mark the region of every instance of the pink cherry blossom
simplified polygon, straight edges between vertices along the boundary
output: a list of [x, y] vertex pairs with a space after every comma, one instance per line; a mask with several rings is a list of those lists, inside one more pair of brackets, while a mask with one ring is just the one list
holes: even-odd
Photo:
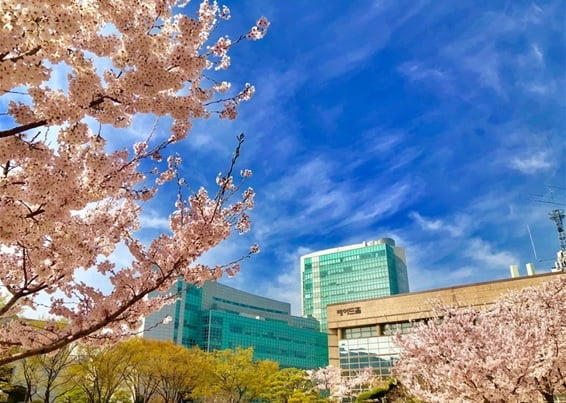
[[[238, 187], [231, 174], [224, 175], [212, 196], [204, 189], [171, 202], [170, 230], [144, 245], [136, 236], [144, 205], [165, 181], [188, 187], [180, 174], [181, 158], [167, 153], [169, 144], [185, 141], [194, 119], [206, 119], [214, 115], [234, 120], [240, 103], [253, 96], [253, 86], [248, 84], [234, 96], [221, 98], [219, 94], [231, 90], [228, 82], [218, 83], [204, 74], [208, 68], [229, 66], [229, 50], [246, 37], [246, 33], [232, 42], [229, 37], [213, 38], [217, 23], [230, 17], [229, 9], [204, 0], [193, 18], [175, 11], [184, 4], [176, 0], [134, 0], [112, 1], [86, 0], [0, 0], [0, 105], [8, 105], [0, 132], [0, 282], [4, 303], [0, 308], [0, 365], [32, 355], [53, 351], [79, 339], [94, 342], [121, 339], [139, 328], [143, 316], [174, 300], [172, 294], [148, 299], [150, 291], [166, 292], [178, 278], [197, 284], [239, 271], [238, 261], [209, 268], [197, 262], [200, 257], [235, 231], [246, 232], [251, 226], [246, 211], [253, 207], [253, 189], [244, 190], [240, 200], [233, 200]], [[141, 113], [171, 117], [170, 138], [158, 144], [150, 134], [144, 142], [132, 137], [129, 149], [109, 151], [108, 137], [131, 125], [132, 118]], [[23, 307], [34, 309], [46, 306], [51, 317], [40, 324], [19, 317]], [[118, 267], [108, 259], [119, 245], [124, 245], [134, 259], [129, 267]], [[96, 284], [83, 283], [77, 275], [81, 270], [105, 277], [112, 289], [103, 292]], [[49, 87], [54, 70], [63, 67], [69, 72], [65, 89]], [[267, 25], [258, 23], [254, 40], [264, 35]], [[122, 130], [120, 135], [127, 139], [130, 132]], [[13, 97], [13, 89], [26, 96]], [[238, 137], [237, 153], [244, 138]]]
[[437, 306], [435, 310], [436, 318], [419, 327], [415, 333], [398, 337], [402, 351], [395, 367], [395, 375], [414, 395], [426, 401], [489, 402], [536, 402], [542, 398], [549, 403], [553, 401], [552, 396], [566, 393], [566, 322], [563, 316], [566, 305], [566, 275], [537, 287], [531, 287], [509, 293], [482, 310]]
[[339, 401], [344, 398], [350, 398], [354, 397], [362, 390], [370, 388], [375, 379], [373, 368], [365, 368], [358, 371], [351, 371], [348, 375], [340, 368], [331, 365], [314, 370], [307, 370], [307, 378], [312, 382], [316, 390], [327, 391], [330, 395], [331, 399], [335, 399]]

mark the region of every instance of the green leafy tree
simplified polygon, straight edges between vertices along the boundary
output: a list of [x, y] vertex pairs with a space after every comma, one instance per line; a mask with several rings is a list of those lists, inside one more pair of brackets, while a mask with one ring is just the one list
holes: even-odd
[[294, 368], [286, 368], [278, 371], [271, 375], [269, 379], [268, 386], [261, 396], [270, 402], [283, 403], [298, 402], [319, 401], [320, 397], [317, 391], [314, 390], [314, 385], [307, 377], [306, 371]]
[[39, 364], [38, 360], [34, 358], [29, 358], [16, 362], [19, 364], [21, 371], [19, 372], [19, 376], [25, 385], [26, 390], [25, 395], [24, 402], [31, 402], [33, 397], [37, 391], [37, 380], [39, 372]]
[[125, 374], [124, 381], [129, 390], [134, 403], [148, 403], [156, 393], [159, 380], [159, 375], [156, 366], [159, 360], [158, 354], [159, 350], [166, 342], [145, 339], [136, 337], [123, 342], [116, 346], [118, 352], [130, 358], [132, 364], [130, 370]]
[[208, 386], [211, 375], [211, 361], [208, 354], [196, 347], [189, 349], [169, 341], [150, 340], [142, 338], [133, 338], [115, 346], [114, 355], [128, 357], [129, 366], [124, 375], [123, 383], [129, 391], [130, 401], [137, 403], [159, 402], [164, 403], [174, 403], [193, 397], [195, 390], [209, 390]]
[[69, 389], [68, 389], [62, 393], [57, 400], [57, 403], [89, 403], [89, 397], [82, 388], [78, 387], [74, 387]]
[[356, 403], [373, 402], [377, 402], [381, 403], [392, 402], [419, 403], [420, 401], [410, 394], [404, 386], [395, 378], [388, 379], [390, 380], [382, 382], [372, 389], [361, 393], [358, 395], [355, 401]]
[[52, 354], [46, 354], [25, 358], [19, 362], [21, 370], [21, 376], [24, 380], [27, 390], [26, 402], [30, 401], [36, 393], [45, 402], [51, 402], [66, 391], [66, 385], [70, 382], [71, 377], [67, 370], [74, 363], [73, 348], [70, 344]]
[[259, 398], [268, 387], [270, 378], [278, 369], [278, 363], [266, 360], [262, 361], [257, 361], [253, 360], [253, 349], [247, 349], [237, 348], [234, 350], [225, 350], [213, 352], [211, 357], [212, 363], [212, 373], [211, 382], [209, 390], [205, 395], [212, 395], [223, 400], [220, 401], [233, 403], [250, 402], [255, 399]]
[[98, 348], [87, 346], [82, 346], [76, 361], [69, 369], [70, 373], [73, 378], [74, 387], [82, 390], [86, 396], [88, 403], [112, 403], [114, 395], [125, 385], [125, 380], [129, 373], [132, 367], [132, 361], [131, 357], [121, 353], [120, 349], [116, 346], [104, 347]]
[[195, 391], [207, 388], [209, 380], [212, 374], [209, 360], [206, 353], [196, 347], [190, 349], [170, 343], [163, 345], [155, 356], [155, 371], [158, 378], [157, 393], [161, 399], [160, 402], [167, 403], [175, 403], [185, 399], [195, 397]]

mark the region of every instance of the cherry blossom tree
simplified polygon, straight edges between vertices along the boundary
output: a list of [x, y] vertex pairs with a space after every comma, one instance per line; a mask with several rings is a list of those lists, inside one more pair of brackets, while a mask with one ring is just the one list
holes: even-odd
[[375, 379], [375, 376], [372, 368], [365, 368], [358, 371], [353, 371], [348, 374], [344, 374], [341, 368], [329, 365], [315, 370], [307, 370], [307, 378], [313, 383], [315, 390], [326, 391], [330, 394], [331, 399], [353, 398], [359, 391], [371, 385]]
[[[145, 298], [152, 291], [166, 292], [178, 278], [194, 283], [217, 279], [225, 272], [238, 272], [238, 261], [209, 268], [197, 262], [199, 257], [236, 231], [247, 232], [250, 224], [246, 211], [253, 207], [253, 189], [243, 190], [241, 199], [233, 201], [242, 181], [233, 179], [234, 166], [244, 137], [239, 135], [236, 152], [227, 172], [217, 177], [218, 191], [210, 195], [204, 188], [186, 195], [181, 190], [186, 182], [180, 171], [181, 158], [167, 147], [186, 138], [194, 119], [214, 117], [235, 119], [239, 103], [252, 97], [255, 88], [247, 83], [241, 90], [231, 92], [229, 83], [212, 79], [230, 64], [229, 49], [239, 41], [261, 39], [270, 24], [262, 17], [249, 32], [232, 41], [225, 35], [215, 40], [212, 36], [219, 20], [231, 17], [228, 8], [204, 0], [192, 18], [178, 11], [186, 5], [175, 0], [0, 0], [0, 109], [0, 166], [0, 291], [5, 299], [0, 308], [0, 365], [29, 356], [53, 351], [79, 339], [94, 341], [120, 339], [139, 327], [142, 317], [175, 297]], [[178, 200], [171, 200], [170, 231], [145, 244], [137, 234], [143, 205], [167, 182], [179, 184]], [[135, 116], [142, 114], [171, 121], [170, 136], [160, 137], [149, 129], [145, 140], [135, 142], [129, 127]], [[119, 245], [125, 245], [133, 259], [130, 267], [117, 267], [109, 258]], [[78, 273], [95, 273], [111, 284], [110, 292], [82, 281]], [[35, 309], [41, 306], [48, 311], [49, 320], [32, 321], [21, 318], [22, 308]], [[53, 85], [55, 72], [69, 72], [61, 89]], [[131, 136], [130, 149], [112, 149], [112, 140], [128, 141]], [[251, 175], [250, 170], [242, 170], [242, 180]], [[254, 245], [249, 253], [258, 252]]]
[[537, 401], [541, 396], [548, 402], [553, 402], [553, 395], [566, 393], [566, 322], [563, 317], [566, 300], [566, 275], [537, 287], [530, 287], [504, 295], [492, 305], [482, 310], [436, 306], [435, 318], [420, 327], [412, 334], [397, 337], [402, 350], [395, 368], [395, 376], [416, 396], [427, 401], [504, 402], [515, 401]]

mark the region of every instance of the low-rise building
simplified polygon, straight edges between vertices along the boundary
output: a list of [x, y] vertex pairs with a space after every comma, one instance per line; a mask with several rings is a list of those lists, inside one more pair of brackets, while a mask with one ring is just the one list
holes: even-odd
[[541, 284], [559, 276], [566, 275], [563, 271], [550, 273], [438, 289], [356, 301], [327, 305], [329, 358], [330, 365], [340, 367], [345, 370], [353, 370], [369, 367], [375, 368], [377, 373], [385, 377], [390, 374], [390, 370], [400, 350], [393, 340], [398, 332], [407, 333], [416, 322], [431, 318], [431, 300], [438, 300], [444, 305], [481, 307], [492, 303], [500, 296], [508, 291]]
[[[176, 286], [176, 290], [180, 297], [175, 303], [164, 307], [159, 311], [145, 318], [144, 337], [163, 340], [170, 340], [187, 347], [198, 346], [205, 351], [253, 347], [255, 359], [267, 359], [279, 362], [280, 366], [310, 369], [328, 365], [327, 335], [320, 331], [319, 321], [311, 317], [299, 317], [291, 315], [289, 303], [279, 301], [255, 295], [215, 282], [207, 282], [201, 287], [179, 282]], [[161, 323], [167, 315], [173, 319], [167, 324]]]

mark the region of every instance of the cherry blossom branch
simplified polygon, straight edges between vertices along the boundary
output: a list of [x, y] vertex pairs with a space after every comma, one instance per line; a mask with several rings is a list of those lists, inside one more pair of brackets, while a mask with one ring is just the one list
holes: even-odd
[[[18, 126], [11, 129], [0, 131], [0, 138], [4, 138], [17, 135], [24, 132], [29, 130], [47, 125], [49, 122], [46, 118], [41, 120], [37, 121]], [[107, 99], [112, 101], [116, 103], [121, 103], [121, 101], [114, 97], [107, 95], [100, 95], [89, 103], [88, 108], [92, 108], [96, 109], [100, 105]]]
[[[196, 18], [173, 14], [174, 5], [157, 0], [146, 0], [147, 7], [130, 7], [128, 2], [98, 2], [95, 7], [78, 0], [70, 0], [63, 10], [56, 3], [21, 0], [5, 4], [0, 42], [8, 51], [1, 54], [0, 91], [8, 102], [7, 114], [16, 122], [14, 127], [0, 130], [0, 174], [3, 180], [0, 197], [0, 279], [9, 294], [5, 305], [0, 308], [0, 365], [22, 358], [55, 350], [75, 340], [115, 340], [130, 334], [139, 327], [140, 318], [163, 305], [168, 298], [146, 299], [151, 291], [165, 292], [179, 277], [194, 285], [239, 271], [239, 259], [222, 266], [207, 267], [196, 263], [205, 252], [219, 244], [236, 230], [242, 233], [249, 229], [247, 210], [253, 208], [253, 189], [245, 190], [240, 200], [229, 204], [229, 200], [239, 189], [231, 178], [243, 138], [239, 142], [227, 176], [220, 178], [215, 198], [202, 188], [184, 200], [181, 193], [180, 157], [165, 154], [165, 148], [186, 138], [194, 120], [211, 116], [208, 103], [230, 87], [225, 81], [207, 88], [199, 88], [204, 70], [229, 67], [227, 51], [245, 36], [232, 43], [222, 37], [214, 49], [206, 47], [218, 19], [227, 17], [227, 8], [220, 9], [215, 2], [202, 1]], [[106, 140], [101, 132], [103, 126], [112, 125], [117, 129], [127, 128], [138, 113], [173, 117], [169, 140], [151, 145], [153, 130], [145, 141], [133, 145], [133, 155], [127, 149], [108, 152]], [[169, 217], [170, 231], [158, 236], [147, 247], [133, 236], [138, 229], [143, 202], [151, 199], [161, 184], [176, 179], [180, 190]], [[234, 97], [216, 101], [225, 105], [220, 118], [236, 118], [238, 104], [250, 98], [254, 88], [249, 85]], [[142, 163], [146, 158], [161, 162], [163, 152], [168, 167], [160, 173], [156, 164], [157, 184], [146, 189]], [[112, 284], [111, 292], [105, 293], [95, 285], [73, 280], [81, 269], [99, 273]], [[51, 68], [62, 63], [70, 69], [65, 92], [50, 86]], [[45, 307], [52, 319], [40, 323], [18, 317], [18, 309]], [[117, 267], [108, 258], [122, 242], [133, 256], [130, 267]], [[245, 35], [249, 39], [258, 39], [264, 35], [268, 24], [264, 18]], [[95, 67], [92, 55], [109, 63], [109, 70], [101, 74]], [[17, 91], [23, 87], [30, 99], [23, 103]], [[108, 35], [101, 33], [108, 23], [118, 32]], [[255, 244], [242, 260], [259, 251]], [[42, 294], [48, 295], [49, 304], [37, 299]], [[44, 41], [49, 37], [56, 37], [58, 41]], [[243, 179], [252, 174], [246, 169]], [[94, 124], [84, 123], [87, 116]], [[41, 15], [41, 21], [29, 15]]]
[[212, 222], [216, 216], [219, 207], [231, 183], [229, 180], [232, 176], [232, 173], [237, 160], [240, 155], [240, 150], [245, 138], [244, 132], [239, 135], [236, 138], [238, 142], [233, 155], [227, 174], [221, 178], [222, 180], [221, 186], [215, 198], [216, 203], [215, 206], [216, 206], [210, 219], [210, 222]]
[[41, 46], [38, 46], [34, 48], [29, 50], [30, 51], [25, 52], [13, 57], [6, 58], [9, 54], [9, 52], [4, 53], [0, 55], [0, 62], [9, 61], [14, 62], [14, 63], [22, 59], [27, 56], [32, 56], [38, 53], [42, 48]]
[[[0, 91], [4, 92], [5, 93], [11, 94], [26, 95], [30, 95], [26, 92], [16, 91], [10, 90], [6, 90], [0, 89]], [[4, 113], [0, 115], [6, 115], [8, 114]]]
[[16, 127], [15, 127], [11, 129], [0, 131], [0, 138], [4, 138], [17, 135], [26, 131], [29, 130], [43, 126], [44, 126], [49, 122], [46, 120], [41, 120], [39, 121], [33, 122]]
[[[155, 291], [173, 275], [174, 270], [167, 274], [153, 286], [149, 287], [145, 290], [132, 298], [124, 305], [117, 308], [115, 312], [109, 313], [104, 320], [98, 322], [91, 326], [68, 335], [64, 338], [57, 339], [51, 343], [37, 348], [32, 348], [20, 353], [14, 354], [7, 358], [0, 356], [0, 366], [13, 361], [18, 360], [32, 356], [41, 354], [45, 354], [59, 349], [68, 344], [91, 335], [97, 331], [102, 329], [111, 323], [115, 322], [118, 318], [150, 293]], [[179, 265], [178, 261], [175, 266]]]

